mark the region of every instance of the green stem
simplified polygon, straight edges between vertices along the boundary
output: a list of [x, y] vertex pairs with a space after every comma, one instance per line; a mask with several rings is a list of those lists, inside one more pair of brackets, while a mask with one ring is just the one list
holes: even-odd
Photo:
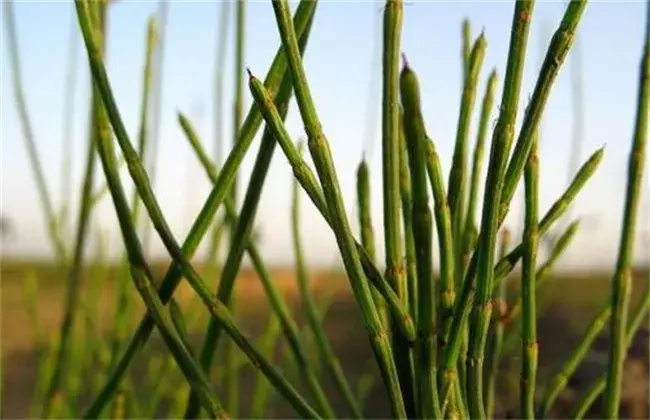
[[[369, 286], [365, 279], [356, 245], [352, 235], [341, 196], [340, 187], [336, 176], [328, 143], [322, 131], [310, 94], [300, 56], [294, 26], [290, 18], [288, 2], [285, 0], [272, 2], [283, 46], [287, 54], [297, 100], [307, 135], [309, 148], [321, 182], [333, 224], [335, 236], [345, 264], [355, 297], [360, 307], [366, 329], [370, 336], [372, 346], [389, 393], [393, 415], [400, 418], [405, 417], [404, 405], [397, 380], [397, 374], [387, 335], [382, 326], [372, 298]], [[254, 99], [262, 109], [267, 126], [271, 127], [276, 137], [289, 138], [276, 108], [261, 82], [251, 75], [249, 83]]]
[[617, 418], [621, 393], [626, 340], [625, 331], [625, 326], [627, 322], [632, 283], [631, 267], [633, 262], [633, 252], [639, 208], [648, 140], [650, 111], [650, 4], [648, 4], [646, 27], [644, 46], [640, 67], [637, 109], [633, 144], [629, 155], [627, 188], [623, 222], [616, 270], [612, 283], [612, 317], [610, 331], [610, 341], [607, 383], [605, 392], [604, 417], [611, 419]]
[[[402, 257], [403, 251], [401, 246], [400, 211], [399, 157], [400, 149], [400, 111], [397, 105], [399, 100], [399, 66], [403, 11], [403, 0], [386, 0], [383, 15], [382, 87], [382, 165], [384, 244], [386, 269], [385, 274], [386, 280], [396, 293], [402, 306], [408, 305], [408, 297], [406, 287], [406, 273]], [[392, 318], [387, 330], [392, 332], [391, 344], [400, 386], [407, 417], [412, 418], [416, 416], [413, 386], [412, 353], [409, 348], [407, 340], [397, 326], [400, 320]]]
[[[276, 142], [268, 128], [264, 132], [261, 145], [239, 219], [233, 224], [235, 231], [231, 239], [230, 249], [228, 253], [217, 292], [217, 298], [228, 305], [232, 305], [233, 291], [246, 246], [249, 241], [262, 190], [275, 148]], [[222, 329], [217, 320], [210, 320], [201, 352], [201, 364], [208, 373], [214, 360], [214, 356]], [[276, 99], [282, 118], [286, 117], [291, 96], [291, 77], [286, 73], [280, 86], [280, 90]], [[186, 119], [181, 115], [180, 122], [195, 151], [199, 151], [200, 143]], [[196, 395], [190, 395], [185, 415], [186, 419], [197, 417], [199, 407]], [[283, 322], [283, 326], [292, 343], [296, 342], [294, 329], [286, 318], [283, 318], [282, 307], [278, 307], [278, 315]], [[229, 385], [233, 380], [232, 375], [236, 375], [233, 370], [228, 370], [228, 388], [229, 396], [232, 390]], [[226, 350], [227, 364], [232, 365], [232, 356], [228, 346]], [[234, 202], [231, 196], [228, 200], [228, 205], [234, 207]], [[302, 50], [306, 47], [307, 37], [303, 37]], [[302, 355], [298, 350], [298, 359]], [[208, 160], [206, 155], [201, 160]], [[234, 400], [230, 403], [237, 404]]]
[[[465, 250], [463, 236], [465, 228], [464, 218], [466, 210], [467, 182], [467, 156], [469, 129], [476, 96], [476, 88], [480, 71], [485, 57], [486, 43], [485, 37], [482, 33], [475, 42], [468, 58], [458, 122], [451, 169], [449, 175], [447, 198], [452, 218], [452, 225], [455, 248], [454, 252], [457, 276], [462, 280], [462, 267]], [[443, 286], [448, 290], [456, 287], [452, 284]], [[446, 306], [445, 311], [451, 308]]]
[[[487, 376], [484, 393], [486, 417], [492, 419], [495, 414], [495, 402], [497, 377], [499, 372], [499, 365], [503, 343], [505, 324], [502, 319], [506, 315], [507, 307], [506, 282], [502, 281], [494, 292], [494, 301], [497, 308], [496, 316], [492, 320], [493, 331], [490, 349], [485, 369]], [[500, 257], [504, 256], [510, 244], [511, 237], [510, 232], [506, 227], [501, 232]]]
[[522, 293], [523, 318], [522, 339], [522, 364], [520, 393], [521, 418], [534, 419], [534, 397], [538, 359], [537, 324], [536, 299], [536, 267], [539, 238], [538, 226], [539, 190], [539, 164], [537, 150], [537, 138], [533, 142], [525, 171], [525, 223], [523, 243], [525, 251], [523, 256], [521, 289]]
[[[214, 417], [223, 418], [226, 414], [222, 409], [219, 402], [212, 393], [207, 379], [201, 372], [200, 368], [194, 361], [189, 350], [182, 341], [173, 325], [165, 315], [161, 301], [158, 297], [152, 281], [152, 274], [143, 254], [142, 249], [130, 213], [125, 193], [122, 187], [116, 163], [107, 115], [103, 106], [99, 104], [96, 128], [97, 132], [97, 146], [105, 176], [113, 200], [124, 242], [128, 251], [132, 277], [136, 287], [147, 307], [154, 318], [156, 325], [177, 362], [191, 386], [195, 387], [200, 393], [202, 402]], [[75, 4], [79, 22], [87, 48], [89, 61], [94, 64], [103, 62], [98, 45], [102, 45], [102, 32], [91, 27], [88, 7], [88, 3], [76, 0]], [[93, 72], [96, 98], [101, 96], [97, 88], [97, 75]], [[121, 134], [123, 130], [114, 130]]]
[[417, 77], [405, 61], [400, 77], [400, 89], [402, 104], [404, 111], [404, 127], [411, 178], [412, 198], [412, 229], [416, 250], [416, 261], [418, 284], [418, 339], [416, 343], [416, 362], [419, 370], [418, 397], [418, 417], [423, 418], [439, 418], [441, 415], [437, 390], [436, 369], [436, 292], [433, 280], [432, 253], [432, 217], [428, 202], [426, 163], [425, 157], [427, 138], [420, 107], [420, 91]]
[[28, 111], [22, 82], [20, 61], [12, 0], [3, 1], [5, 25], [7, 32], [9, 55], [9, 62], [11, 70], [15, 101], [31, 169], [35, 178], [38, 196], [41, 204], [50, 241], [57, 260], [64, 265], [67, 258], [65, 245], [57, 224], [57, 219], [51, 199], [36, 144], [31, 122]]
[[[220, 172], [212, 190], [199, 215], [195, 221], [183, 245], [183, 251], [186, 257], [191, 258], [212, 223], [212, 218], [225, 198], [232, 181], [254, 137], [262, 122], [262, 117], [258, 105], [253, 103], [242, 127], [240, 138], [226, 160]], [[125, 374], [130, 363], [149, 338], [154, 326], [152, 316], [147, 313], [142, 319], [130, 343], [109, 377], [103, 388], [85, 414], [84, 417], [95, 417], [99, 415]], [[280, 81], [286, 69], [286, 58], [280, 47], [264, 82], [274, 97], [279, 89]], [[174, 261], [169, 267], [164, 277], [159, 293], [162, 302], [167, 303], [181, 279], [180, 266]], [[302, 37], [306, 28], [306, 24], [315, 11], [316, 2], [310, 1], [302, 1], [297, 9], [295, 19], [299, 33]]]
[[[53, 372], [46, 393], [42, 414], [43, 418], [49, 418], [52, 413], [53, 401], [60, 389], [62, 379], [67, 368], [71, 352], [74, 346], [74, 326], [75, 316], [79, 307], [81, 296], [82, 276], [84, 252], [87, 238], [91, 211], [92, 210], [91, 199], [94, 178], [96, 157], [95, 151], [102, 132], [108, 129], [100, 117], [101, 99], [93, 89], [92, 99], [91, 122], [90, 135], [88, 141], [85, 169], [81, 193], [80, 209], [79, 211], [72, 264], [67, 274], [65, 309], [63, 320], [60, 330], [60, 341]], [[106, 27], [106, 5], [103, 1], [95, 5], [95, 12], [98, 17], [97, 30], [102, 38], [102, 42], [99, 46], [103, 55], [105, 48], [104, 40]], [[76, 363], [80, 363], [77, 359]]]

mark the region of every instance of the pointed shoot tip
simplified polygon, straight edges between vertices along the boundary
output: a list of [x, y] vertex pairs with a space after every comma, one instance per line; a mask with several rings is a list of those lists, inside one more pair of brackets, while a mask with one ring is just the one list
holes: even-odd
[[405, 53], [402, 52], [401, 56], [402, 54], [403, 65], [405, 69], [410, 69], [409, 63]]

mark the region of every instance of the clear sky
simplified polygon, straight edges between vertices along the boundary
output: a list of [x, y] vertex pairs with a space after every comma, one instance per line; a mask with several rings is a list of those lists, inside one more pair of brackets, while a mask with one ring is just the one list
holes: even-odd
[[[573, 215], [584, 217], [584, 225], [563, 262], [566, 266], [613, 266], [618, 245], [626, 175], [627, 156], [631, 144], [646, 8], [643, 1], [593, 1], [588, 5], [578, 32], [582, 59], [585, 109], [585, 140], [580, 159], [584, 161], [595, 149], [606, 144], [605, 158], [596, 176], [579, 196]], [[364, 149], [370, 164], [372, 180], [372, 208], [378, 243], [382, 243], [381, 195], [379, 26], [382, 18], [382, 3], [375, 1], [320, 1], [304, 63], [315, 101], [332, 148], [353, 228], [356, 232], [355, 171]], [[209, 151], [213, 150], [212, 99], [219, 3], [180, 1], [170, 4], [166, 41], [159, 165], [157, 189], [163, 209], [180, 243], [209, 191], [209, 184], [185, 141], [176, 119], [177, 109], [190, 115]], [[461, 93], [461, 22], [465, 16], [471, 18], [473, 38], [483, 29], [488, 42], [471, 133], [471, 149], [475, 140], [478, 110], [489, 71], [495, 67], [500, 75], [496, 103], [501, 95], [513, 8], [512, 1], [413, 1], [405, 5], [402, 48], [420, 79], [427, 130], [437, 143], [446, 173], [450, 165]], [[17, 2], [14, 6], [26, 95], [37, 142], [54, 202], [60, 204], [64, 89], [70, 35], [75, 19], [72, 2]], [[50, 249], [16, 112], [3, 21], [1, 57], [2, 62], [1, 187], [2, 213], [14, 221], [16, 235], [2, 244], [4, 255], [50, 255]], [[120, 109], [134, 141], [137, 132], [147, 17], [157, 9], [154, 1], [119, 1], [109, 13], [108, 72]], [[556, 82], [545, 113], [541, 151], [541, 204], [544, 211], [566, 187], [572, 122], [571, 54]], [[292, 174], [284, 156], [277, 149], [264, 190], [256, 225], [262, 234], [262, 250], [269, 260], [281, 264], [293, 261], [288, 223]], [[257, 75], [263, 78], [280, 42], [270, 1], [248, 2], [245, 63]], [[538, 2], [534, 11], [519, 119], [532, 92], [541, 59], [564, 10], [563, 2]], [[334, 237], [309, 200], [303, 195], [303, 234], [310, 263], [328, 264], [337, 261]], [[85, 52], [79, 50], [73, 160], [76, 205], [82, 173], [87, 127], [89, 80]], [[105, 199], [93, 216], [93, 229], [109, 232], [113, 250], [119, 250], [119, 232], [110, 199]], [[649, 208], [646, 177], [636, 252], [637, 261], [647, 261]], [[233, 35], [230, 31], [225, 97], [232, 98], [234, 82]], [[240, 170], [241, 197], [259, 146], [258, 135]], [[297, 139], [305, 134], [294, 102], [287, 121], [289, 132]], [[515, 228], [521, 227], [521, 204], [514, 205], [506, 224]], [[227, 102], [224, 131], [230, 143], [231, 111]], [[253, 99], [246, 88], [244, 105], [247, 110]], [[162, 246], [156, 242], [155, 251], [164, 252]], [[77, 49], [83, 43], [77, 33]], [[104, 178], [99, 171], [97, 186]]]

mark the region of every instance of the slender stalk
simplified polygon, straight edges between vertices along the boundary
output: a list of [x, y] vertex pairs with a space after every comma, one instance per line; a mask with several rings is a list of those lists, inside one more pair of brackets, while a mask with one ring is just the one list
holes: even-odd
[[623, 222], [616, 271], [612, 280], [612, 317], [610, 331], [610, 343], [607, 382], [603, 415], [610, 419], [618, 418], [618, 414], [621, 390], [626, 338], [625, 333], [625, 326], [627, 322], [632, 283], [631, 267], [633, 262], [633, 252], [640, 201], [649, 132], [650, 106], [650, 2], [647, 6], [646, 28], [643, 52], [640, 67], [637, 109], [633, 144], [629, 156], [627, 189]]
[[497, 73], [495, 68], [489, 75], [485, 92], [482, 103], [481, 114], [479, 123], [477, 139], [473, 155], [473, 162], [467, 211], [465, 222], [464, 240], [465, 246], [464, 253], [466, 254], [474, 248], [478, 233], [476, 218], [481, 171], [483, 160], [485, 146], [494, 99], [497, 82]]
[[[604, 148], [598, 148], [582, 166], [575, 176], [573, 181], [563, 194], [552, 205], [541, 220], [538, 228], [540, 236], [544, 235], [562, 215], [566, 211], [570, 204], [596, 171], [601, 162], [604, 155]], [[523, 254], [523, 244], [518, 244], [512, 251], [498, 262], [495, 268], [495, 285], [499, 283], [515, 266]], [[472, 266], [470, 263], [470, 271], [471, 271]]]
[[58, 227], [56, 214], [51, 199], [37, 148], [23, 88], [20, 63], [20, 59], [17, 42], [17, 34], [12, 0], [3, 1], [5, 23], [9, 53], [9, 62], [11, 70], [15, 101], [31, 169], [35, 178], [38, 197], [42, 208], [49, 239], [56, 259], [63, 264], [66, 260], [66, 251], [64, 242]]
[[[214, 144], [214, 161], [218, 166], [221, 165], [223, 158], [223, 104], [224, 98], [223, 87], [225, 75], [225, 68], [228, 36], [230, 7], [231, 2], [225, 1], [221, 3], [220, 16], [217, 39], [217, 48], [215, 62], [214, 101], [214, 124], [213, 128]], [[218, 266], [218, 256], [224, 224], [222, 220], [214, 225], [208, 256], [208, 260], [211, 264], [216, 277]]]
[[[293, 354], [300, 369], [300, 373], [319, 405], [319, 410], [329, 417], [334, 417], [332, 410], [321, 388], [317, 381], [313, 370], [309, 363], [304, 348], [299, 339], [297, 327], [289, 311], [286, 303], [271, 281], [268, 271], [264, 265], [260, 256], [249, 236], [253, 218], [247, 215], [251, 213], [250, 207], [257, 205], [261, 188], [259, 179], [261, 174], [254, 173], [247, 191], [240, 217], [236, 224], [238, 230], [224, 269], [224, 276], [219, 284], [219, 289], [217, 296], [220, 301], [228, 302], [227, 294], [231, 293], [239, 266], [233, 266], [237, 258], [241, 265], [244, 249], [248, 251], [268, 296], [273, 310], [278, 317]], [[267, 171], [270, 163], [269, 147], [272, 155], [275, 139], [266, 129], [256, 167], [260, 168], [260, 172]], [[186, 120], [181, 119], [184, 128], [195, 150], [206, 167], [211, 168], [210, 172], [213, 173], [214, 169], [207, 158]], [[213, 354], [220, 331], [220, 326], [215, 323], [211, 336], [207, 337], [202, 355]], [[282, 112], [286, 115], [291, 89], [291, 85], [287, 76], [286, 82], [282, 86], [278, 100], [281, 104]], [[196, 416], [189, 405], [185, 417], [192, 418]], [[264, 159], [269, 159], [263, 164], [259, 163]], [[241, 233], [247, 228], [248, 234]], [[239, 242], [247, 246], [239, 247]], [[229, 200], [229, 207], [233, 203]], [[206, 364], [205, 369], [210, 369]]]
[[429, 140], [425, 142], [427, 171], [435, 205], [435, 214], [440, 252], [441, 267], [440, 272], [440, 294], [439, 298], [441, 331], [440, 344], [441, 349], [446, 346], [446, 338], [449, 334], [450, 321], [453, 314], [453, 308], [455, 296], [455, 292], [453, 280], [455, 267], [454, 254], [454, 238], [452, 232], [452, 221], [443, 179], [441, 163], [433, 141]]
[[[497, 227], [504, 219], [517, 182], [521, 175], [527, 154], [530, 150], [531, 136], [535, 131], [549, 92], [558, 70], [570, 46], [573, 32], [584, 10], [585, 2], [576, 1], [570, 4], [548, 50], [540, 76], [538, 80], [532, 100], [527, 110], [515, 152], [503, 182], [503, 192], [499, 197], [489, 196], [501, 208], [498, 215], [494, 209], [489, 210], [494, 219], [492, 227]], [[484, 238], [479, 238], [479, 252], [474, 254], [467, 270], [466, 280], [463, 284], [461, 299], [457, 308], [459, 314], [469, 311], [473, 300], [473, 281], [477, 268], [491, 259], [489, 255], [481, 257], [485, 253], [490, 254], [492, 250], [484, 245], [488, 240]], [[478, 276], [482, 281], [478, 288], [480, 305], [484, 313], [475, 308], [474, 323], [480, 320], [485, 321], [488, 312], [485, 298], [492, 285], [491, 271], [484, 266], [478, 270]], [[474, 351], [478, 353], [483, 348], [485, 332], [477, 336], [480, 340], [475, 340]], [[527, 12], [521, 22], [527, 22], [531, 14]], [[451, 360], [456, 346], [452, 345], [449, 352]], [[496, 136], [504, 127], [497, 124]], [[456, 322], [463, 324], [463, 316], [458, 316]], [[492, 185], [489, 170], [487, 185]], [[506, 82], [506, 89], [510, 90], [514, 87]], [[508, 131], [512, 131], [512, 125], [507, 125]], [[484, 213], [483, 222], [488, 224], [486, 218]], [[484, 210], [494, 206], [486, 205]], [[490, 276], [486, 281], [485, 272]], [[480, 327], [485, 327], [486, 323], [482, 323]], [[481, 237], [485, 235], [482, 230]], [[500, 153], [502, 149], [498, 148]]]
[[[239, 220], [234, 224], [235, 230], [217, 292], [219, 300], [230, 305], [232, 302], [234, 286], [252, 228], [263, 186], [275, 148], [276, 142], [271, 131], [267, 127], [264, 131], [262, 143], [251, 179]], [[279, 294], [274, 306], [282, 323], [284, 331], [287, 335], [299, 364], [304, 365], [301, 371], [310, 387], [312, 394], [316, 396], [323, 414], [331, 415], [331, 410], [319, 386], [313, 379], [312, 371], [307, 368], [304, 353], [298, 340], [295, 326], [289, 316], [284, 304], [278, 302]], [[209, 372], [222, 327], [214, 320], [209, 323], [201, 355], [201, 363], [205, 370]], [[292, 90], [290, 75], [286, 74], [283, 79], [276, 101], [282, 118], [286, 118]], [[185, 418], [193, 418], [197, 416], [198, 402], [195, 396], [190, 395]], [[194, 140], [196, 136], [192, 134], [187, 121], [181, 117], [181, 123], [193, 145], [194, 149], [198, 150], [200, 142]], [[306, 47], [308, 37], [304, 36], [301, 41], [300, 48], [303, 52]], [[277, 295], [273, 289], [270, 296]], [[231, 196], [229, 203], [234, 203]], [[234, 375], [231, 370], [228, 375]], [[228, 383], [234, 379], [231, 376]], [[307, 25], [311, 26], [311, 20]]]
[[522, 366], [520, 392], [521, 418], [534, 419], [534, 396], [536, 380], [538, 357], [536, 298], [535, 292], [536, 288], [536, 265], [539, 240], [538, 224], [539, 176], [539, 164], [537, 150], [537, 138], [533, 142], [525, 171], [525, 223], [523, 243], [524, 247], [521, 288], [522, 292], [523, 319], [522, 338]]
[[[94, 90], [91, 99], [92, 106], [90, 135], [88, 140], [84, 179], [81, 190], [81, 197], [72, 263], [67, 274], [66, 294], [63, 321], [60, 328], [60, 340], [53, 372], [45, 396], [42, 417], [49, 418], [51, 414], [55, 397], [60, 390], [62, 380], [71, 356], [71, 351], [74, 347], [74, 328], [75, 316], [78, 310], [81, 296], [83, 262], [91, 211], [91, 197], [94, 179], [96, 157], [95, 151], [102, 132], [108, 129], [100, 118], [101, 100]], [[100, 54], [104, 55], [105, 45], [104, 41], [106, 26], [106, 2], [98, 2], [94, 8], [97, 19], [96, 29], [100, 34], [101, 42], [98, 46]]]
[[[138, 155], [141, 160], [145, 161], [145, 153], [147, 149], [148, 127], [149, 119], [148, 121], [150, 99], [151, 71], [154, 48], [156, 40], [156, 26], [154, 18], [150, 17], [148, 21], [146, 39], [146, 45], [145, 62], [143, 72], [143, 88], [141, 101], [140, 124], [138, 140]], [[128, 315], [130, 312], [131, 303], [129, 298], [128, 281], [129, 273], [128, 256], [125, 255], [122, 262], [118, 282], [114, 327], [115, 325], [115, 335], [112, 352], [112, 363], [115, 363], [121, 352], [120, 348], [126, 337], [128, 324]], [[140, 206], [140, 202], [138, 198], [137, 190], [134, 190], [131, 199], [131, 216], [137, 228]]]
[[427, 137], [421, 112], [419, 84], [417, 77], [405, 61], [400, 77], [400, 90], [402, 105], [404, 109], [404, 127], [411, 178], [412, 198], [412, 229], [416, 250], [416, 260], [418, 284], [417, 290], [419, 302], [418, 311], [418, 340], [416, 344], [416, 363], [420, 371], [417, 392], [418, 416], [422, 418], [440, 418], [441, 414], [438, 399], [436, 373], [436, 292], [433, 280], [432, 253], [432, 217], [428, 202], [426, 163], [425, 158]]
[[[158, 27], [157, 48], [153, 72], [155, 81], [152, 92], [152, 110], [153, 114], [152, 119], [151, 133], [149, 145], [151, 150], [147, 154], [149, 158], [149, 163], [147, 171], [154, 186], [157, 178], [157, 174], [160, 139], [159, 133], [161, 124], [162, 92], [166, 31], [168, 18], [169, 2], [165, 0], [159, 0], [157, 12], [158, 18]], [[143, 242], [145, 249], [145, 255], [150, 254], [151, 244], [151, 223], [145, 223], [143, 234]]]
[[483, 213], [481, 221], [481, 234], [479, 238], [478, 259], [478, 268], [477, 301], [472, 312], [470, 331], [467, 386], [468, 386], [469, 410], [471, 418], [485, 419], [482, 387], [483, 355], [492, 307], [491, 301], [494, 252], [498, 227], [498, 206], [500, 202], [506, 163], [513, 137], [514, 125], [516, 119], [525, 54], [534, 1], [516, 3], [512, 26], [511, 41], [503, 93], [501, 113], [494, 132], [485, 190]]
[[[373, 262], [376, 260], [375, 238], [371, 215], [371, 203], [369, 173], [368, 166], [364, 156], [357, 169], [357, 191], [358, 215], [361, 237], [361, 244], [366, 251]], [[388, 326], [386, 316], [385, 304], [379, 292], [374, 289], [372, 291], [374, 301], [383, 324], [386, 328]]]
[[[409, 303], [406, 287], [406, 273], [402, 256], [400, 220], [400, 207], [401, 203], [399, 177], [400, 129], [400, 110], [397, 105], [399, 100], [399, 66], [401, 37], [403, 18], [403, 0], [386, 0], [383, 15], [382, 87], [382, 165], [383, 209], [385, 264], [386, 268], [385, 275], [386, 280], [396, 292], [400, 302], [404, 307]], [[413, 387], [414, 374], [412, 367], [412, 352], [409, 348], [407, 340], [397, 326], [400, 320], [392, 318], [388, 330], [392, 332], [391, 344], [397, 370], [399, 382], [407, 417], [412, 418], [416, 416], [415, 397]]]
[[[262, 117], [257, 104], [253, 104], [243, 124], [240, 139], [228, 157], [210, 194], [183, 245], [183, 251], [188, 258], [192, 256], [211, 224], [211, 220], [219, 206], [223, 201], [234, 176], [254, 137], [262, 122]], [[122, 379], [131, 361], [137, 352], [145, 343], [153, 330], [154, 324], [151, 315], [147, 313], [138, 326], [130, 343], [109, 377], [103, 388], [85, 414], [85, 417], [95, 417], [99, 415]], [[286, 69], [286, 58], [280, 47], [267, 76], [265, 84], [274, 97], [279, 87], [280, 80]], [[166, 303], [179, 283], [181, 276], [179, 265], [173, 262], [168, 269], [163, 280], [159, 293], [162, 302]], [[313, 14], [317, 3], [312, 1], [302, 1], [297, 9], [295, 18], [299, 36], [304, 36], [307, 22]]]
[[[309, 326], [315, 338], [319, 355], [339, 392], [343, 397], [349, 412], [354, 418], [363, 418], [363, 413], [340, 364], [321, 323], [312, 290], [311, 290], [306, 266], [303, 255], [300, 235], [299, 194], [299, 183], [294, 179], [293, 188], [292, 211], [291, 223], [297, 280], [301, 297]], [[359, 205], [368, 211], [360, 211], [360, 218], [367, 221], [366, 226], [370, 224], [369, 215], [369, 185], [367, 177], [367, 166], [363, 176], [365, 160], [358, 170], [359, 194]], [[362, 240], [365, 244], [374, 244], [373, 232], [371, 228], [365, 231], [366, 241]], [[363, 245], [370, 255], [374, 255], [374, 247]], [[375, 297], [376, 303], [382, 297]], [[362, 239], [364, 230], [362, 224]]]
[[526, 110], [523, 123], [505, 177], [499, 219], [503, 220], [507, 214], [509, 206], [524, 169], [532, 143], [542, 117], [545, 106], [558, 73], [575, 39], [575, 32], [587, 4], [587, 0], [573, 0], [568, 5], [562, 20], [551, 41], [539, 74], [531, 100]]
[[[86, 45], [94, 79], [100, 89], [116, 137], [129, 166], [129, 172], [154, 226], [167, 250], [178, 265], [182, 276], [186, 278], [210, 312], [226, 330], [232, 339], [249, 358], [257, 368], [266, 374], [269, 380], [295, 409], [299, 415], [310, 418], [318, 416], [313, 410], [286, 380], [251, 344], [234, 322], [226, 305], [213, 296], [203, 280], [189, 263], [186, 257], [174, 238], [161, 211], [156, 198], [152, 191], [142, 163], [131, 144], [113, 97], [101, 57], [98, 53], [96, 42], [88, 22], [83, 15], [83, 5], [77, 3], [80, 19], [80, 24]], [[206, 406], [205, 395], [198, 394], [202, 402]], [[214, 416], [215, 406], [207, 406]], [[194, 392], [202, 391], [200, 387], [193, 387]], [[137, 244], [137, 237], [133, 231], [135, 238], [130, 240]], [[125, 223], [132, 224], [131, 220], [127, 217]]]
[[412, 228], [412, 196], [411, 192], [407, 153], [403, 127], [401, 127], [400, 132], [400, 191], [402, 203], [402, 213], [405, 239], [406, 259], [408, 306], [409, 312], [417, 324], [418, 305], [417, 284], [417, 273], [415, 245]]
[[[265, 414], [269, 415], [268, 408], [268, 404], [270, 397], [270, 388], [268, 382], [262, 373], [257, 373], [256, 378], [253, 393], [252, 391], [253, 398], [249, 415], [249, 418], [262, 418]], [[259, 346], [263, 354], [266, 354], [269, 359], [272, 360], [278, 339], [281, 333], [281, 324], [276, 316], [270, 314], [268, 325], [262, 337], [261, 337]]]
[[[469, 129], [476, 96], [476, 88], [480, 71], [485, 57], [486, 43], [485, 37], [482, 33], [474, 43], [470, 54], [468, 58], [458, 122], [451, 169], [449, 175], [447, 198], [452, 218], [452, 225], [455, 250], [454, 254], [457, 266], [456, 275], [461, 281], [463, 272], [462, 267], [464, 255], [464, 246], [463, 235], [465, 228], [464, 218], [466, 210], [467, 184], [467, 156]], [[447, 290], [455, 288], [452, 278], [452, 285], [443, 285]], [[445, 307], [446, 311], [452, 307]]]
[[[592, 385], [585, 393], [581, 399], [575, 405], [575, 409], [572, 415], [573, 419], [582, 419], [586, 414], [597, 398], [606, 389], [607, 377], [607, 372], [604, 372]], [[650, 308], [650, 288], [646, 288], [639, 304], [628, 325], [626, 333], [626, 352], [632, 344], [636, 333], [641, 326], [643, 326]]]
[[[103, 107], [100, 103], [98, 107], [97, 130], [97, 145], [102, 165], [114, 204], [123, 237], [124, 243], [128, 250], [133, 279], [136, 287], [155, 320], [156, 324], [166, 343], [191, 386], [196, 387], [200, 394], [202, 402], [214, 417], [224, 418], [226, 414], [210, 390], [209, 384], [206, 377], [202, 375], [199, 367], [193, 360], [189, 351], [177, 334], [175, 328], [163, 312], [163, 307], [152, 281], [151, 271], [143, 255], [142, 251], [129, 210], [126, 197], [117, 170], [108, 120]], [[91, 63], [101, 63], [101, 55], [98, 45], [102, 45], [101, 32], [91, 27], [88, 7], [88, 3], [76, 0], [75, 4], [79, 22], [88, 51], [88, 58]], [[99, 83], [94, 83], [95, 88]], [[98, 91], [95, 97], [99, 97]]]
[[[485, 409], [487, 418], [495, 418], [495, 405], [496, 383], [499, 370], [499, 365], [503, 343], [504, 330], [505, 325], [503, 319], [507, 312], [506, 282], [502, 281], [498, 286], [494, 292], [494, 299], [497, 310], [496, 316], [492, 318], [493, 333], [490, 348], [486, 365], [486, 372], [487, 376], [486, 383], [484, 390]], [[503, 228], [501, 232], [500, 257], [504, 256], [510, 244], [511, 238], [510, 232], [507, 228]]]
[[[355, 296], [362, 312], [363, 319], [383, 378], [388, 391], [393, 415], [399, 418], [406, 417], [402, 396], [399, 390], [397, 373], [387, 335], [382, 326], [371, 295], [369, 285], [365, 280], [358, 251], [352, 235], [342, 199], [338, 180], [335, 173], [328, 142], [324, 135], [313, 104], [300, 58], [295, 31], [290, 18], [288, 4], [286, 0], [272, 2], [282, 42], [288, 57], [289, 66], [293, 79], [298, 104], [307, 135], [309, 148], [319, 176], [333, 223], [334, 231]], [[249, 84], [255, 100], [261, 108], [267, 125], [271, 127], [276, 137], [289, 138], [278, 113], [263, 85], [251, 75]]]
[[[244, 73], [245, 22], [246, 0], [238, 0], [235, 5], [236, 23], [235, 28], [236, 32], [235, 37], [234, 87], [233, 118], [233, 147], [238, 140], [242, 122], [243, 83]], [[233, 416], [238, 417], [240, 399], [239, 396], [239, 384], [240, 382], [238, 372], [234, 367], [235, 347], [232, 342], [227, 342], [226, 346], [225, 361], [228, 378], [226, 384], [228, 400], [228, 408], [233, 411]], [[238, 201], [238, 178], [236, 174], [232, 182], [231, 191], [231, 199], [236, 208]], [[231, 246], [235, 239], [237, 229], [235, 225], [230, 225], [230, 236]], [[235, 312], [235, 293], [230, 293], [229, 305], [232, 311]]]
[[[549, 275], [551, 270], [559, 258], [564, 252], [577, 233], [579, 225], [579, 221], [573, 221], [557, 240], [547, 259], [537, 270], [535, 276], [535, 288], [538, 288], [551, 278]], [[512, 303], [509, 307], [507, 313], [502, 314], [502, 322], [507, 325], [513, 323], [520, 313], [522, 306], [521, 295], [512, 298]], [[505, 280], [495, 279], [496, 288], [500, 288]]]

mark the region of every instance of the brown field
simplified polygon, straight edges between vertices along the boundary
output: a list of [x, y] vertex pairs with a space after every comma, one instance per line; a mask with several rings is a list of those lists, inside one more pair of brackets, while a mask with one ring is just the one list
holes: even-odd
[[[39, 287], [38, 298], [39, 315], [42, 328], [49, 335], [55, 334], [62, 316], [64, 291], [64, 273], [48, 264], [22, 261], [3, 261], [1, 269], [1, 325], [3, 377], [2, 418], [19, 418], [28, 416], [37, 373], [36, 361], [39, 348], [30, 327], [24, 296], [22, 281], [29, 269], [36, 273]], [[609, 288], [608, 273], [583, 273], [557, 276], [539, 291], [539, 310], [543, 312], [539, 320], [540, 359], [539, 392], [577, 343], [586, 326], [605, 301]], [[325, 316], [325, 328], [353, 386], [370, 364], [371, 352], [345, 277], [339, 273], [323, 270], [312, 273], [316, 295], [324, 298], [331, 293], [333, 298]], [[626, 367], [623, 417], [648, 419], [648, 323], [643, 332], [638, 334]], [[246, 331], [253, 337], [259, 336], [268, 320], [269, 307], [260, 283], [252, 271], [245, 268], [238, 279], [236, 301], [238, 318]], [[499, 413], [508, 417], [517, 403], [518, 359], [518, 343], [515, 329], [513, 337], [507, 342], [499, 384]], [[555, 416], [565, 417], [572, 400], [605, 368], [607, 339], [605, 333], [570, 384], [570, 388], [562, 398]], [[102, 336], [110, 335], [114, 289], [112, 281], [103, 281], [97, 321]], [[274, 280], [292, 306], [300, 323], [304, 324], [299, 312], [299, 302], [292, 269], [273, 269]], [[375, 382], [366, 404], [366, 416], [374, 418], [386, 417], [388, 412], [383, 389]], [[206, 317], [201, 310], [189, 327], [195, 353], [200, 350]], [[188, 314], [197, 305], [194, 293], [184, 284], [175, 295]], [[636, 304], [643, 288], [648, 287], [648, 269], [636, 271], [632, 305]], [[250, 369], [245, 368], [242, 375], [242, 408], [241, 415], [245, 416], [246, 398], [252, 390], [253, 378]], [[275, 417], [290, 417], [294, 414], [276, 397], [268, 415]], [[164, 350], [156, 335], [156, 343], [147, 346], [147, 356]], [[132, 315], [134, 324], [143, 312], [140, 305]], [[330, 392], [335, 408], [341, 404], [335, 392]], [[110, 266], [104, 273], [109, 280], [116, 269]], [[165, 267], [159, 263], [157, 271], [162, 272]], [[516, 278], [510, 282], [516, 287]]]

